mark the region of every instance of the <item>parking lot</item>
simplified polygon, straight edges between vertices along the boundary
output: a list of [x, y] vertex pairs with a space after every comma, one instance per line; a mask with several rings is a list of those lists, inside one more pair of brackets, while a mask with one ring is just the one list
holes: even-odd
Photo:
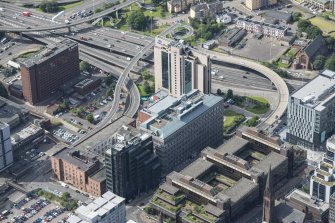
[[55, 222], [64, 223], [67, 218], [69, 213], [67, 213], [61, 208], [57, 206], [57, 205], [46, 200], [38, 197], [32, 194], [33, 195], [26, 196], [19, 201], [13, 204], [12, 208], [5, 217], [6, 218], [1, 221], [6, 222], [20, 223], [23, 222], [32, 223], [36, 223]]
[[253, 36], [254, 35], [250, 33], [245, 37], [244, 38], [245, 42], [245, 46], [239, 49], [235, 48], [223, 47], [219, 47], [226, 51], [230, 52], [234, 55], [236, 55], [247, 58], [259, 61], [268, 62], [269, 62], [278, 58], [287, 50], [288, 46], [282, 46], [280, 42], [276, 38], [266, 37], [261, 38], [263, 39], [258, 39]]
[[57, 136], [58, 138], [62, 139], [67, 142], [72, 143], [72, 144], [76, 142], [80, 137], [72, 133], [68, 130], [66, 130], [63, 128], [59, 128], [54, 130], [53, 131], [53, 135]]

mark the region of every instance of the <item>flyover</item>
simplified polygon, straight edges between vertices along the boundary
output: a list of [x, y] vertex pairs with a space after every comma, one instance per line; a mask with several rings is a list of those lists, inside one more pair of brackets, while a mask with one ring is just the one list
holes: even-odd
[[211, 60], [225, 62], [225, 63], [237, 65], [254, 70], [262, 74], [270, 80], [274, 84], [277, 89], [279, 99], [279, 103], [269, 116], [268, 115], [262, 123], [261, 123], [259, 127], [263, 127], [264, 124], [269, 125], [269, 126], [273, 124], [280, 118], [283, 116], [287, 108], [288, 104], [289, 91], [287, 86], [283, 79], [275, 72], [269, 68], [265, 66], [248, 59], [246, 59], [230, 55], [228, 55], [212, 51], [201, 49], [205, 53], [211, 56]]
[[72, 26], [75, 26], [89, 21], [94, 20], [107, 15], [113, 12], [117, 11], [134, 3], [138, 1], [139, 0], [129, 0], [113, 7], [105, 10], [99, 13], [97, 13], [92, 16], [81, 19], [79, 19], [75, 21], [71, 21], [71, 23], [67, 24], [58, 24], [45, 26], [37, 27], [30, 27], [30, 29], [26, 28], [16, 27], [10, 27], [0, 26], [0, 31], [11, 32], [25, 32], [44, 31], [60, 29], [69, 28]]
[[[87, 133], [72, 145], [74, 147], [84, 141], [88, 138], [95, 134], [102, 128], [109, 123], [113, 122], [115, 118], [115, 116], [118, 110], [122, 88], [125, 86], [129, 79], [129, 74], [132, 69], [139, 59], [149, 50], [154, 46], [155, 42], [155, 40], [153, 40], [148, 44], [139, 52], [132, 58], [128, 65], [123, 71], [119, 77], [119, 78], [115, 87], [114, 94], [114, 98], [112, 102], [112, 106], [111, 108], [107, 113], [103, 120], [91, 131]], [[166, 35], [180, 25], [181, 24], [173, 24], [173, 25], [164, 30], [160, 35]], [[139, 102], [140, 98], [137, 99], [137, 101], [132, 101], [132, 104], [138, 104], [139, 106]], [[130, 110], [137, 111], [138, 107], [136, 109], [132, 109]], [[128, 112], [130, 111], [125, 111]]]

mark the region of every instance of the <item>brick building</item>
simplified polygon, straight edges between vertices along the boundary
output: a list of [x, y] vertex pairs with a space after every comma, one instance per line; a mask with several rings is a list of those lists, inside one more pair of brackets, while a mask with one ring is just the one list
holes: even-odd
[[97, 197], [100, 196], [106, 192], [106, 177], [105, 170], [99, 160], [93, 154], [89, 153], [83, 153], [77, 150], [72, 150], [66, 147], [65, 147], [56, 153], [52, 155], [51, 160], [53, 177], [58, 180], [62, 181], [90, 194]]
[[69, 40], [65, 40], [55, 45], [50, 45], [38, 53], [34, 55], [20, 64], [21, 69], [22, 85], [23, 93], [24, 97], [29, 103], [34, 104], [44, 101], [53, 95], [58, 89], [62, 85], [80, 74], [79, 65], [79, 57], [78, 44]]

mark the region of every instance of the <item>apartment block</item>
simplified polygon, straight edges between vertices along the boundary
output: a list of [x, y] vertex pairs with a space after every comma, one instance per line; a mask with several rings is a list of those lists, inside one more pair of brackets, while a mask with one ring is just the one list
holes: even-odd
[[326, 70], [311, 81], [294, 93], [289, 97], [288, 112], [288, 126], [287, 139], [290, 143], [314, 149], [318, 149], [323, 142], [329, 137], [335, 129], [335, 76], [335, 72]]
[[109, 191], [101, 195], [101, 197], [97, 198], [90, 203], [86, 205], [82, 205], [75, 210], [75, 214], [69, 217], [66, 222], [71, 223], [98, 223], [96, 222], [103, 223], [126, 223], [126, 214], [125, 199], [116, 195]]
[[208, 17], [211, 18], [215, 18], [216, 14], [220, 13], [223, 9], [223, 4], [221, 1], [217, 1], [217, 2], [206, 3], [202, 3], [192, 6], [189, 13], [190, 18], [194, 18], [200, 20]]
[[25, 99], [31, 104], [36, 104], [45, 100], [56, 94], [60, 87], [75, 77], [80, 75], [79, 64], [79, 52], [77, 43], [69, 40], [64, 40], [54, 45], [49, 45], [39, 52], [20, 63], [23, 93]]
[[255, 33], [258, 34], [262, 34], [266, 36], [277, 37], [277, 38], [282, 37], [284, 37], [286, 35], [288, 28], [283, 26], [277, 25], [256, 21], [250, 19], [244, 18], [238, 18], [236, 23], [236, 27], [245, 29], [246, 30], [249, 32]]
[[1, 138], [0, 141], [1, 145], [0, 150], [0, 172], [4, 170], [14, 163], [12, 162], [14, 162], [10, 134], [10, 129], [9, 125], [3, 122], [0, 122], [0, 134]]
[[194, 90], [187, 94], [179, 97], [174, 97], [163, 92], [159, 92], [153, 97], [158, 99], [145, 107], [143, 110], [139, 111], [138, 120], [140, 124], [140, 129], [152, 135], [154, 143], [155, 150], [161, 162], [163, 173], [169, 172], [186, 160], [195, 157], [201, 150], [207, 146], [215, 147], [221, 144], [223, 139], [223, 115], [224, 105], [223, 98], [213, 95], [207, 95], [202, 93], [198, 90]]
[[51, 159], [53, 178], [66, 183], [73, 186], [82, 191], [84, 191], [96, 197], [100, 196], [106, 192], [106, 176], [105, 169], [95, 155], [89, 153], [85, 153], [78, 150], [75, 150], [65, 147], [57, 152], [51, 156]]
[[246, 0], [245, 3], [246, 7], [251, 10], [254, 10], [264, 8], [270, 6], [276, 5], [277, 4], [277, 0]]
[[133, 199], [140, 194], [155, 188], [159, 185], [161, 178], [161, 170], [158, 158], [154, 153], [152, 136], [147, 133], [142, 133], [137, 129], [130, 126], [124, 126], [114, 135], [110, 149], [107, 150], [105, 154], [106, 177], [107, 183], [107, 189], [118, 195], [123, 197], [127, 200]]
[[156, 37], [154, 49], [155, 73], [155, 90], [156, 92], [163, 89], [169, 90], [170, 94], [177, 97], [190, 92], [195, 89], [197, 89], [206, 94], [211, 94], [211, 64], [210, 57], [196, 50], [177, 41], [161, 37]]

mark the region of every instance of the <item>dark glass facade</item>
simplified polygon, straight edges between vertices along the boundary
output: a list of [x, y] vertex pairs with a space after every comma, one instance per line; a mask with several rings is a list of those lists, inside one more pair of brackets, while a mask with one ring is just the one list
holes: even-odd
[[168, 53], [164, 52], [162, 52], [162, 86], [167, 89], [169, 89], [169, 57]]
[[153, 145], [152, 138], [150, 137], [144, 140], [137, 138], [127, 145], [124, 145], [120, 150], [120, 147], [113, 145], [110, 152], [107, 150], [105, 159], [106, 163], [106, 171], [107, 189], [120, 196], [125, 198], [128, 201], [135, 198], [138, 195], [149, 190], [154, 188], [159, 185], [161, 172], [160, 164], [157, 156], [153, 152]]
[[192, 62], [185, 60], [185, 91], [186, 95], [188, 93], [192, 90], [192, 70], [193, 72], [192, 66]]

